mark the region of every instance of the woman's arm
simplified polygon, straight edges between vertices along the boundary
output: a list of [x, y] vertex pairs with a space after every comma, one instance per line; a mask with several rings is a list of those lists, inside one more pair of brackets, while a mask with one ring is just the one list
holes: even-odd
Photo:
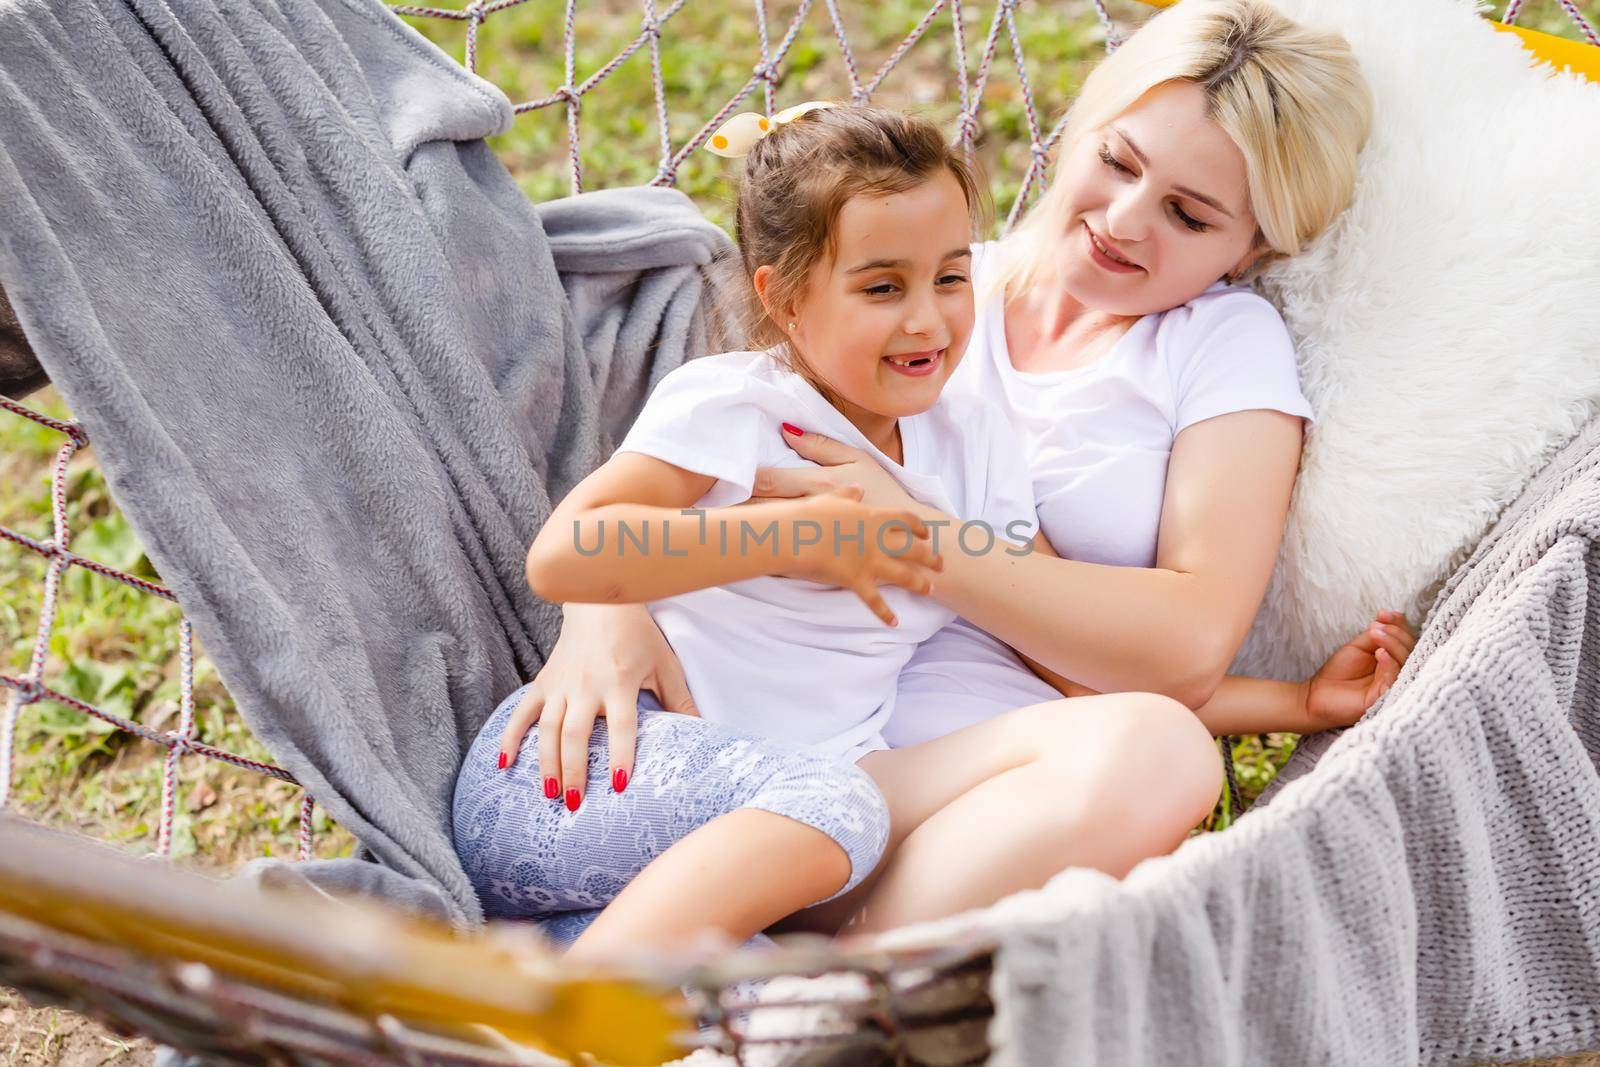
[[[1393, 683], [1416, 641], [1403, 614], [1393, 611], [1380, 611], [1369, 627], [1336, 650], [1311, 678], [1294, 682], [1230, 675], [1223, 678], [1210, 699], [1193, 711], [1214, 735], [1277, 732], [1309, 733], [1354, 724]], [[1023, 653], [1017, 653], [1037, 675], [1068, 697], [1089, 696], [1099, 692], [1053, 671]], [[1058, 556], [1041, 531], [1033, 541], [1035, 551], [1049, 557]]]
[[[1250, 410], [1203, 420], [1177, 436], [1169, 466], [1155, 568], [1111, 567], [1059, 559], [1042, 535], [1035, 537], [1033, 554], [1019, 559], [1000, 552], [967, 557], [948, 531], [941, 543], [948, 563], [937, 598], [1009, 644], [1039, 675], [1068, 697], [1131, 690], [1166, 692], [1189, 704], [1214, 734], [1288, 731], [1302, 733], [1351, 724], [1385, 692], [1416, 641], [1399, 613], [1382, 611], [1372, 628], [1337, 650], [1311, 680], [1288, 682], [1224, 675], [1253, 619], [1275, 560], [1299, 459], [1301, 419], [1271, 410]], [[913, 507], [929, 521], [956, 525], [950, 517], [914, 502], [867, 454], [821, 435], [788, 437], [792, 448], [821, 467], [761, 469], [755, 483], [757, 498], [780, 500], [811, 493], [844, 479], [866, 485], [869, 501]], [[1046, 664], [1072, 663], [1102, 684], [1098, 689]]]
[[[1311, 732], [1322, 727], [1312, 727], [1306, 709], [1307, 682], [1287, 682], [1230, 675], [1223, 678], [1211, 699], [1193, 711], [1214, 736], [1268, 732]], [[1067, 697], [1099, 695], [1099, 691], [1080, 684], [1052, 671], [1035, 660], [1019, 653], [1020, 658], [1040, 677]]]
[[1213, 698], [1259, 607], [1281, 542], [1302, 446], [1302, 418], [1271, 409], [1232, 412], [1196, 423], [1177, 434], [1169, 460], [1155, 566], [1148, 568], [1091, 564], [1037, 552], [1018, 557], [1001, 550], [971, 556], [953, 545], [956, 519], [911, 500], [867, 454], [817, 434], [786, 438], [797, 453], [823, 466], [816, 468], [768, 468], [757, 472], [756, 496], [789, 499], [847, 481], [867, 486], [867, 501], [911, 507], [927, 521], [947, 524], [939, 545], [946, 563], [934, 597], [1029, 658], [1095, 692], [1156, 691], [1200, 709]]
[[1090, 564], [1035, 552], [1021, 557], [998, 551], [977, 555], [945, 549], [946, 565], [935, 595], [938, 600], [1035, 661], [1098, 692], [1145, 690], [1165, 693], [1197, 709], [1209, 703], [1238, 649], [1264, 595], [1281, 540], [1301, 449], [1301, 418], [1270, 410], [1249, 410], [1216, 417], [1186, 428], [1174, 441], [1168, 472], [1154, 568]]
[[[1225, 676], [1210, 700], [1194, 712], [1214, 735], [1272, 732], [1310, 733], [1354, 724], [1390, 688], [1416, 642], [1403, 614], [1382, 610], [1369, 627], [1336, 650], [1312, 677], [1295, 683], [1233, 675]], [[1096, 692], [1023, 657], [1035, 673], [1069, 697], [1092, 695]]]

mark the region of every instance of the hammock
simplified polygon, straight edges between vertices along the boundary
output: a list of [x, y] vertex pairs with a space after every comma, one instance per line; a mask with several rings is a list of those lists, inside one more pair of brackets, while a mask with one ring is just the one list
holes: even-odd
[[[43, 682], [44, 652], [61, 573], [76, 564], [184, 603], [252, 727], [286, 766], [252, 765], [195, 738], [184, 621], [184, 719], [171, 734], [110, 718], [170, 751], [159, 848], [169, 847], [175, 771], [183, 753], [204, 754], [305, 783], [380, 862], [258, 866], [258, 881], [360, 889], [464, 926], [479, 918], [447, 846], [405, 811], [438, 802], [474, 721], [543, 659], [553, 621], [521, 583], [521, 551], [550, 503], [607, 451], [651, 383], [718, 332], [699, 271], [725, 239], [671, 189], [610, 191], [530, 208], [481, 145], [514, 110], [489, 87], [452, 69], [376, 4], [348, 0], [208, 11], [144, 0], [70, 5], [11, 0], [0, 6], [1, 68], [31, 106], [0, 126], [0, 274], [42, 359], [82, 422], [68, 425], [56, 480], [90, 428], [114, 489], [173, 588], [162, 588], [71, 555], [61, 506], [53, 542], [0, 532], [50, 559], [38, 651], [24, 678], [6, 677], [5, 749], [19, 708], [42, 698], [108, 717]], [[1535, 481], [1441, 596], [1406, 673], [1371, 721], [1332, 745], [1317, 772], [1227, 833], [1203, 838], [1116, 885], [1078, 871], [983, 914], [896, 935], [903, 957], [810, 956], [811, 968], [869, 974], [868, 995], [820, 998], [865, 1006], [851, 1037], [910, 1056], [916, 1035], [985, 1018], [984, 995], [962, 980], [997, 942], [995, 1047], [1018, 1062], [1153, 1060], [1203, 1049], [1218, 1062], [1268, 1048], [1286, 1059], [1327, 1055], [1440, 1062], [1573, 1051], [1596, 1044], [1597, 933], [1580, 894], [1596, 875], [1595, 701], [1579, 669], [1596, 484], [1592, 429]], [[283, 552], [222, 521], [265, 455], [291, 431], [324, 443], [336, 479], [403, 502], [438, 538], [377, 545], [400, 582], [299, 533]], [[167, 305], [128, 282], [170, 266], [149, 250], [186, 247], [183, 233], [141, 231], [67, 164], [134, 143], [159, 145], [161, 166], [107, 169], [104, 191], [150, 203], [178, 195], [241, 241], [215, 274], [184, 272]], [[640, 40], [585, 82], [573, 85], [570, 17], [567, 87], [516, 109], [566, 105], [577, 193], [579, 99], [647, 43], [681, 2], [658, 15], [649, 3]], [[1013, 2], [997, 8], [974, 87], [963, 76], [959, 139], [970, 148], [981, 91], [1003, 32], [1019, 58]], [[328, 648], [399, 605], [424, 640], [391, 653]], [[196, 347], [226, 372], [229, 351], [290, 386], [238, 394], [194, 372]], [[0, 941], [28, 988], [42, 987], [41, 908]], [[313, 388], [338, 390], [349, 410], [283, 405], [299, 423], [264, 420], [258, 403], [276, 392], [298, 402]], [[207, 322], [226, 341], [204, 348], [193, 315], [209, 295], [261, 311]], [[377, 760], [345, 762], [335, 744], [363, 706]], [[1044, 133], [1028, 100], [1031, 157], [1019, 208], [1063, 127]], [[1488, 873], [1531, 856], [1567, 880], [1556, 888]], [[1374, 984], [1366, 1001], [1329, 1003], [1329, 967]], [[870, 80], [858, 77], [836, 8], [828, 6], [858, 98], [869, 96], [904, 50]], [[1271, 935], [1272, 966], [1243, 963], [1250, 916]], [[219, 1052], [113, 1003], [116, 1017], [213, 1056]], [[468, 19], [470, 66], [479, 24], [506, 4], [472, 4], [463, 12], [401, 9]], [[657, 185], [738, 102], [736, 98], [678, 153], [665, 146]], [[794, 26], [739, 96], [771, 87]], [[307, 141], [331, 99], [345, 102], [339, 134]], [[1061, 973], [1088, 955], [1119, 981], [1091, 998], [1092, 971]], [[927, 976], [918, 941], [966, 947]], [[734, 964], [677, 981], [714, 989], [738, 981]], [[1546, 761], [1530, 788], [1514, 720]], [[63, 222], [59, 187], [71, 187], [96, 213]], [[1496, 941], [1482, 924], [1515, 914], [1518, 946]], [[1524, 979], [1486, 985], [1474, 965], [1487, 958]], [[386, 451], [340, 434], [353, 423], [378, 426]], [[327, 205], [357, 208], [348, 234], [328, 229]], [[393, 1026], [358, 1038], [398, 1058]], [[357, 378], [334, 378], [323, 362], [354, 353]], [[1328, 910], [1298, 923], [1281, 910], [1293, 900]], [[710, 1007], [731, 1048], [741, 1043], [725, 1008]], [[335, 174], [314, 151], [350, 143]], [[1296, 989], [1315, 1007], [1312, 1021], [1292, 1021]], [[1544, 947], [1554, 966], [1531, 969], [1524, 944]], [[297, 285], [242, 266], [294, 267]], [[556, 287], [564, 300], [529, 309], [528, 295]], [[312, 90], [297, 96], [286, 70], [307, 70]], [[536, 368], [511, 357], [532, 349], [556, 353]], [[491, 462], [495, 454], [525, 457], [521, 475]], [[52, 867], [43, 845], [32, 851], [34, 879]], [[129, 351], [171, 359], [150, 367], [122, 359]], [[220, 192], [203, 179], [218, 171], [237, 178]], [[380, 722], [387, 708], [414, 709], [400, 724]], [[1363, 862], [1348, 878], [1334, 877], [1344, 856]], [[1515, 702], [1507, 694], [1507, 673], [1525, 682]], [[1363, 922], [1368, 894], [1386, 906]], [[1351, 961], [1365, 931], [1372, 952]]]

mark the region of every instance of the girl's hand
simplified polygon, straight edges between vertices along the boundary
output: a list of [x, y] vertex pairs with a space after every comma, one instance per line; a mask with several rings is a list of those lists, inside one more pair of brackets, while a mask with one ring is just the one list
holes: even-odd
[[643, 604], [605, 605], [570, 603], [563, 606], [563, 625], [556, 645], [509, 718], [499, 743], [503, 767], [515, 762], [525, 733], [536, 723], [542, 723], [537, 744], [544, 795], [553, 802], [560, 798], [573, 811], [581, 802], [587, 778], [589, 740], [597, 716], [607, 716], [612, 790], [622, 792], [634, 770], [638, 690], [650, 689], [666, 710], [699, 716], [679, 661]]
[[1380, 611], [1369, 628], [1338, 649], [1306, 684], [1306, 714], [1312, 731], [1353, 725], [1392, 685], [1416, 641], [1403, 615], [1392, 611]]
[[911, 508], [917, 503], [890, 474], [867, 452], [816, 433], [792, 434], [785, 428], [782, 432], [784, 441], [801, 456], [822, 466], [817, 467], [783, 468], [758, 468], [750, 502], [811, 496], [851, 484], [862, 486], [862, 502], [874, 507]]
[[943, 569], [943, 560], [933, 549], [928, 527], [914, 512], [904, 509], [872, 507], [862, 503], [863, 487], [848, 484], [796, 502], [793, 522], [809, 521], [816, 525], [816, 543], [801, 546], [798, 527], [788, 531], [794, 552], [775, 573], [853, 590], [886, 625], [897, 626], [897, 620], [877, 588], [879, 584], [893, 584], [923, 595], [932, 593], [934, 576]]

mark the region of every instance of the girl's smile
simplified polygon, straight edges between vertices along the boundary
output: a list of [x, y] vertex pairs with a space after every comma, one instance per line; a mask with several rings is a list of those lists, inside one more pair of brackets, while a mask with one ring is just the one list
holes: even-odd
[[936, 349], [883, 357], [884, 362], [899, 373], [914, 377], [922, 377], [933, 373], [942, 365], [947, 349]]

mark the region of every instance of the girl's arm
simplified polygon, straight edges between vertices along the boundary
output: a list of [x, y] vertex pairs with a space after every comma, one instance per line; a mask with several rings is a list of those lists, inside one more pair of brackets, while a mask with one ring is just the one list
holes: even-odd
[[[1258, 609], [1281, 543], [1303, 440], [1300, 417], [1266, 409], [1235, 412], [1195, 423], [1176, 436], [1169, 461], [1155, 567], [1104, 566], [1035, 553], [1018, 557], [998, 550], [974, 556], [943, 544], [945, 565], [934, 598], [1026, 656], [1097, 692], [1156, 691], [1201, 709], [1213, 698]], [[759, 496], [790, 497], [842, 480], [869, 484], [869, 501], [897, 504], [901, 499], [864, 475], [876, 464], [861, 452], [815, 434], [787, 438], [792, 449], [828, 468], [762, 471], [756, 488]], [[924, 519], [951, 522], [951, 517], [916, 504]]]
[[[797, 577], [851, 589], [890, 626], [896, 621], [876, 586], [895, 583], [917, 593], [929, 593], [941, 564], [921, 520], [908, 509], [873, 508], [860, 503], [861, 489], [849, 486], [799, 500], [770, 502], [733, 509], [689, 510], [716, 480], [639, 453], [623, 452], [614, 456], [575, 487], [552, 512], [529, 549], [526, 575], [534, 593], [553, 602], [623, 603], [648, 601], [765, 575]], [[853, 535], [843, 545], [834, 530]]]
[[[535, 594], [553, 602], [621, 603], [646, 601], [767, 574], [772, 560], [753, 553], [718, 552], [717, 529], [704, 538], [696, 515], [684, 514], [717, 480], [639, 453], [620, 452], [590, 474], [556, 505], [530, 546], [525, 572]], [[776, 519], [793, 517], [794, 511], [778, 502], [750, 507], [747, 520], [758, 527]]]

